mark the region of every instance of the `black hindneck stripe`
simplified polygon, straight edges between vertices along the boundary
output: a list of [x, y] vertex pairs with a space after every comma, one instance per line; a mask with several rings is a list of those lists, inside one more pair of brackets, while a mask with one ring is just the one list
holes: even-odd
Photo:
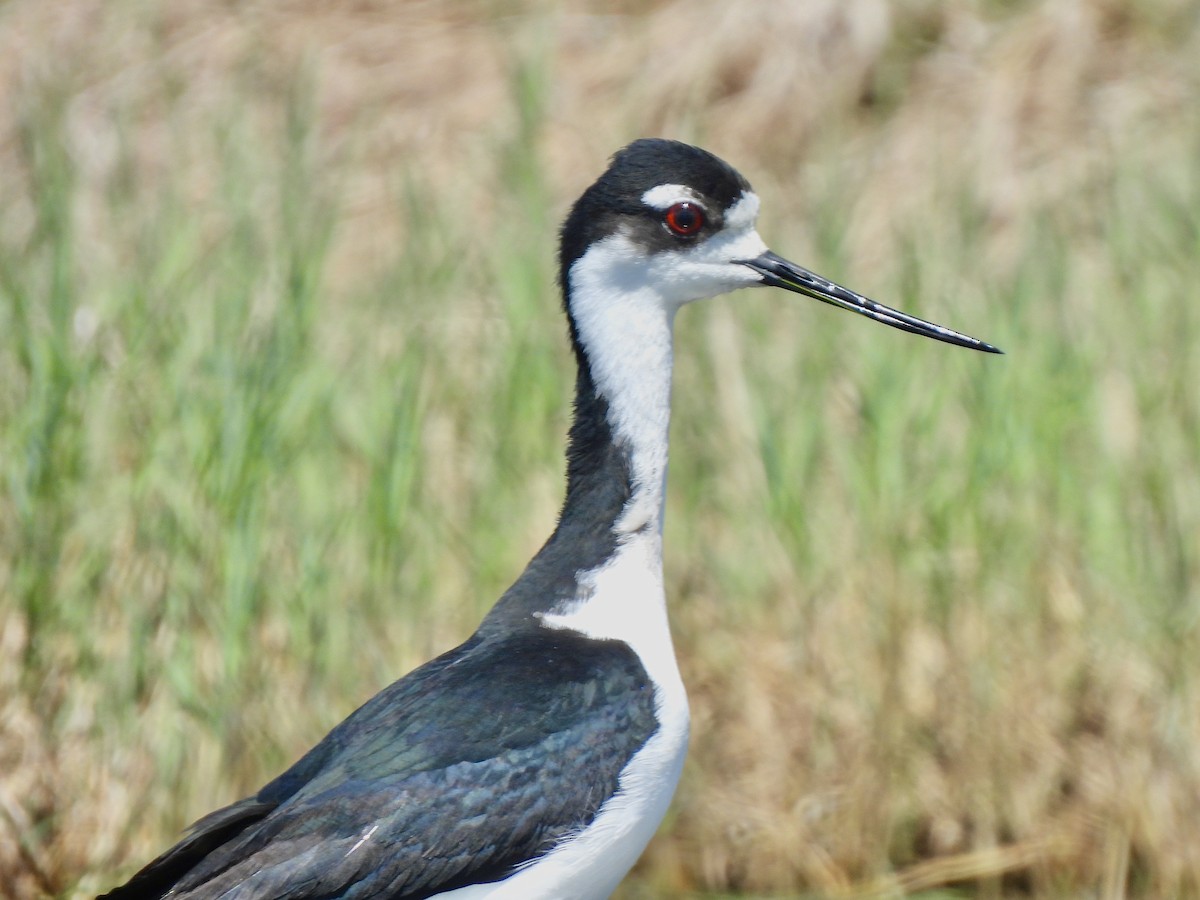
[[608, 416], [608, 402], [596, 391], [586, 357], [576, 342], [578, 369], [573, 419], [568, 435], [566, 497], [553, 534], [485, 619], [479, 631], [486, 634], [494, 627], [513, 628], [522, 620], [529, 621], [537, 613], [549, 611], [577, 594], [579, 574], [599, 568], [616, 552], [618, 544], [614, 528], [633, 492], [633, 473], [628, 451], [615, 442]]

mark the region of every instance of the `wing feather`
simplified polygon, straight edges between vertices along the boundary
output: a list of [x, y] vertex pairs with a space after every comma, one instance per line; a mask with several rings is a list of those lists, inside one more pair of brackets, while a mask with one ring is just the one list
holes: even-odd
[[657, 727], [652, 686], [635, 654], [624, 643], [591, 641], [567, 631], [534, 630], [500, 640], [473, 640], [418, 669], [368, 701], [289, 770], [252, 797], [200, 819], [186, 838], [106, 897], [111, 900], [168, 895], [181, 900], [221, 900], [381, 897], [418, 900], [473, 882], [500, 880], [586, 826], [618, 787], [619, 773]]

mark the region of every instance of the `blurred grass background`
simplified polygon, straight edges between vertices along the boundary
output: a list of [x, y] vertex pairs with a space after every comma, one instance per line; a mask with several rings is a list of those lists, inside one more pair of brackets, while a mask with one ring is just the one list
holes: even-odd
[[1200, 894], [1200, 348], [1200, 15], [1195, 0], [668, 1], [614, 4], [513, 2], [7, 0], [0, 13], [0, 896], [87, 896], [129, 874], [200, 815], [259, 787], [381, 686], [464, 638], [549, 532], [559, 503], [571, 364], [553, 281], [554, 232], [569, 203], [630, 138], [660, 134], [704, 144], [744, 171], [765, 200], [761, 231], [776, 250], [883, 301], [1000, 344], [1009, 355], [991, 359], [905, 336], [785, 295], [749, 293], [692, 308], [681, 316], [665, 564], [675, 635], [694, 711], [693, 747], [672, 814], [619, 896], [1185, 897]]

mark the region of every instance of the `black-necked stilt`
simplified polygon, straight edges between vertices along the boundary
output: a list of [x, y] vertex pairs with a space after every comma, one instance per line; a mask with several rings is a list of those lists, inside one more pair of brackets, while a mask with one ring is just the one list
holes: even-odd
[[574, 419], [569, 438], [566, 497], [555, 532], [465, 643], [406, 675], [353, 713], [295, 765], [255, 795], [200, 819], [183, 840], [106, 897], [249, 898], [513, 898], [607, 898], [639, 856], [667, 809], [682, 768], [688, 737], [688, 709], [668, 630], [661, 565], [661, 537], [667, 460], [673, 319], [681, 305], [744, 287], [776, 285], [918, 334], [992, 353], [996, 347], [873, 302], [771, 253], [754, 228], [760, 201], [740, 173], [702, 149], [666, 140], [639, 140], [615, 155], [608, 169], [576, 202], [561, 232], [560, 277], [578, 367]]

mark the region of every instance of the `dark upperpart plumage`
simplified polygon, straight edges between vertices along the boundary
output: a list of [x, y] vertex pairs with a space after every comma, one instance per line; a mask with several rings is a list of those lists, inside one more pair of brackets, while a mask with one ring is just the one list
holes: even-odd
[[601, 803], [616, 790], [619, 770], [655, 728], [652, 690], [634, 653], [619, 642], [596, 642], [568, 632], [530, 632], [491, 643], [478, 637], [419, 668], [368, 701], [285, 773], [249, 798], [199, 820], [186, 838], [105, 898], [112, 900], [159, 897], [215, 898], [245, 882], [252, 897], [327, 898], [354, 896], [417, 900], [472, 883], [498, 881], [590, 823]]

